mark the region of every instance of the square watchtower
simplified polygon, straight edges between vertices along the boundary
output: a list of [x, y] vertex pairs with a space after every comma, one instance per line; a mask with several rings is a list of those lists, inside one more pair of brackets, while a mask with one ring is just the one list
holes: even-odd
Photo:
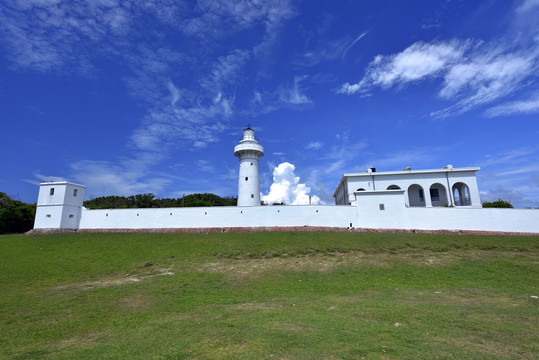
[[67, 182], [55, 182], [41, 183], [38, 198], [34, 229], [78, 229], [80, 221], [85, 189], [85, 186]]

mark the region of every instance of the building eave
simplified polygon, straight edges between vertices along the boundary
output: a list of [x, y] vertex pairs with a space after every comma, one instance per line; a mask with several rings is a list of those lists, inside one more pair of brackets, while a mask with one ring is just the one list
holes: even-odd
[[53, 182], [44, 182], [40, 183], [40, 186], [51, 185], [70, 185], [84, 188], [85, 190], [86, 188], [86, 186], [70, 182], [66, 181], [57, 181]]
[[365, 177], [394, 175], [417, 174], [442, 173], [466, 172], [471, 172], [469, 171], [475, 172], [480, 170], [480, 167], [469, 167], [465, 168], [455, 168], [439, 169], [417, 170], [387, 171], [389, 172], [374, 172], [368, 173], [370, 172], [354, 173], [346, 173], [343, 175], [343, 179], [349, 177]]

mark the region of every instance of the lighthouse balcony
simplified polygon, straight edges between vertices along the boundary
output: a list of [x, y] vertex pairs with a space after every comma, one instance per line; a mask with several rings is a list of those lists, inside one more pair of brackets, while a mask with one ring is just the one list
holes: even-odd
[[235, 146], [234, 151], [234, 155], [239, 157], [242, 153], [247, 152], [253, 152], [260, 153], [259, 157], [263, 155], [264, 154], [264, 150], [263, 146], [258, 144], [251, 143], [249, 144], [239, 144]]

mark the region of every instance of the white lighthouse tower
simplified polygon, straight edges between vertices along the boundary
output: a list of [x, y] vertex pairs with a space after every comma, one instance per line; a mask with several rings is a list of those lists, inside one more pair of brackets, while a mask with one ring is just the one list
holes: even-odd
[[254, 131], [249, 125], [243, 132], [244, 135], [242, 140], [234, 147], [234, 155], [238, 157], [240, 162], [239, 174], [237, 206], [260, 206], [260, 189], [259, 180], [258, 161], [264, 154], [264, 148], [258, 142], [254, 135]]

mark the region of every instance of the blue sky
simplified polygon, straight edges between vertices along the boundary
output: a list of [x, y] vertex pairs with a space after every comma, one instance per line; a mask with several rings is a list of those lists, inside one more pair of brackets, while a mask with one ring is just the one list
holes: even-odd
[[519, 207], [539, 207], [539, 1], [304, 1], [222, 0], [174, 1], [170, 0], [120, 1], [3, 0], [0, 6], [0, 96], [1, 150], [0, 190], [27, 202], [36, 202], [39, 181], [64, 179], [88, 186], [86, 196], [127, 195], [151, 192], [162, 198], [197, 192], [211, 192], [223, 196], [237, 195], [238, 162], [232, 151], [247, 123], [251, 123], [266, 153], [260, 160], [261, 192], [267, 197], [274, 181], [289, 188], [287, 202], [307, 194], [328, 204], [343, 173], [376, 167], [378, 171], [431, 168], [481, 166], [477, 179], [483, 200], [507, 199]]

